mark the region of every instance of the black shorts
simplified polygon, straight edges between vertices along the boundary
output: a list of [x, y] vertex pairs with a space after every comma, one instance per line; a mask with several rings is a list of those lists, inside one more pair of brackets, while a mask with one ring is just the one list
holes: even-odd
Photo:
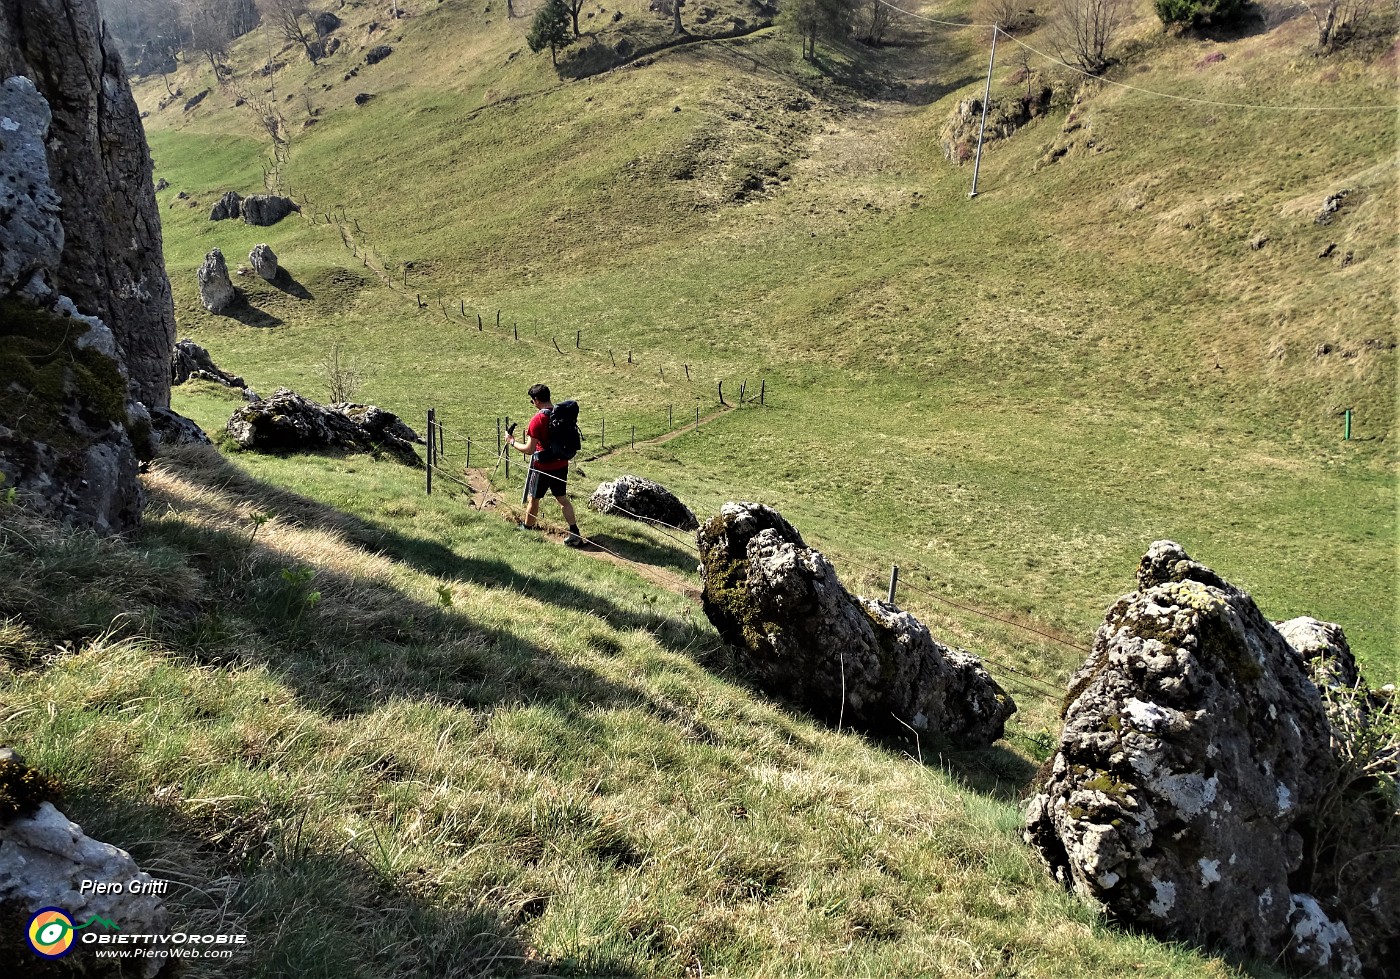
[[563, 498], [566, 494], [567, 490], [568, 468], [564, 467], [556, 471], [547, 471], [530, 468], [525, 489], [526, 498], [538, 498], [550, 493], [557, 498]]

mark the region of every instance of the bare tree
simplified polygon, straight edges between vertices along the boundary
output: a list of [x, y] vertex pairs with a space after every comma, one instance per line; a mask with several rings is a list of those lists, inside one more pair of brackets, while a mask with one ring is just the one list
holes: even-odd
[[302, 19], [309, 16], [309, 5], [299, 0], [258, 0], [265, 21], [275, 34], [287, 42], [300, 45], [313, 65], [318, 63], [325, 50], [311, 25]]
[[203, 55], [210, 63], [217, 81], [222, 82], [226, 70], [224, 64], [229, 45], [234, 37], [232, 20], [228, 6], [220, 0], [177, 0], [180, 21], [185, 31], [189, 49]]
[[1017, 35], [1028, 31], [1037, 26], [1039, 20], [1032, 6], [1028, 5], [1028, 0], [980, 0], [976, 7], [978, 19], [995, 23], [1000, 30], [1009, 35]]
[[1311, 14], [1318, 29], [1318, 48], [1329, 52], [1346, 41], [1355, 31], [1358, 25], [1369, 16], [1374, 6], [1374, 0], [1297, 0]]
[[1051, 15], [1051, 39], [1062, 62], [1091, 75], [1101, 75], [1111, 64], [1105, 53], [1128, 12], [1128, 0], [1057, 0]]
[[892, 8], [883, 0], [860, 0], [856, 18], [860, 23], [860, 37], [868, 46], [877, 47], [883, 44], [884, 38], [892, 19]]

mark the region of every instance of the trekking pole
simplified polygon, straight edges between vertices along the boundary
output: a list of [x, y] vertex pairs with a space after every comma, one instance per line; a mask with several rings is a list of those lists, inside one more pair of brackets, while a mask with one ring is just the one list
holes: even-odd
[[[500, 448], [496, 465], [493, 469], [492, 473], [493, 477], [499, 468], [502, 460], [506, 460], [506, 475], [509, 479], [509, 468], [508, 453], [510, 449], [508, 442], [504, 443], [501, 440], [499, 426], [498, 429], [498, 445]], [[508, 423], [504, 430], [508, 440], [513, 440], [513, 433], [518, 423]]]

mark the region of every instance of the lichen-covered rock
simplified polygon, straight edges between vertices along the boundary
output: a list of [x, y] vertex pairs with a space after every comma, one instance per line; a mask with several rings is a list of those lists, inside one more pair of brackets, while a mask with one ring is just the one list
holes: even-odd
[[1301, 659], [1312, 681], [1321, 689], [1343, 692], [1356, 690], [1362, 681], [1359, 669], [1340, 625], [1304, 616], [1277, 623], [1276, 628]]
[[[1341, 777], [1323, 699], [1303, 668], [1302, 658], [1262, 615], [1251, 598], [1169, 541], [1155, 542], [1138, 568], [1140, 590], [1117, 601], [1099, 627], [1091, 656], [1071, 680], [1059, 749], [1027, 813], [1027, 836], [1056, 878], [1127, 924], [1163, 935], [1353, 976], [1378, 960], [1373, 923], [1362, 922], [1357, 907], [1378, 897], [1394, 908], [1396, 884], [1359, 871], [1351, 875], [1368, 890], [1339, 894], [1338, 842], [1357, 833], [1328, 815], [1335, 806], [1375, 808], [1359, 785]], [[1383, 818], [1360, 832], [1378, 835], [1355, 844], [1381, 846], [1388, 830]]]
[[[116, 923], [125, 934], [168, 934], [170, 922], [162, 897], [154, 893], [154, 882], [125, 850], [89, 837], [47, 800], [34, 813], [0, 825], [0, 920], [23, 922], [45, 907], [62, 908], [76, 925], [89, 921], [95, 916]], [[79, 942], [66, 960], [75, 964], [74, 974], [97, 976], [138, 975], [148, 978], [158, 975], [169, 960], [155, 957], [123, 960], [99, 960], [85, 944]], [[82, 887], [83, 882], [122, 883], [117, 893], [95, 893]]]
[[[66, 258], [64, 218], [48, 165], [47, 144], [62, 137], [51, 130], [48, 101], [26, 77], [11, 77], [0, 85], [0, 262], [0, 400], [0, 491], [16, 490], [19, 502], [33, 511], [105, 534], [126, 532], [139, 525], [143, 499], [137, 476], [140, 455], [149, 445], [149, 437], [138, 429], [145, 409], [130, 399], [131, 382], [117, 338], [102, 319], [82, 313], [71, 299], [53, 289]], [[0, 65], [16, 55], [9, 45], [15, 8], [0, 6]], [[55, 51], [56, 61], [77, 53]]]
[[236, 292], [232, 284], [225, 259], [220, 249], [216, 247], [207, 254], [204, 261], [197, 270], [197, 277], [201, 301], [205, 308], [212, 313], [220, 314], [236, 299]]
[[210, 221], [220, 221], [240, 218], [241, 214], [242, 197], [236, 192], [228, 190], [219, 200], [211, 210]]
[[250, 195], [242, 200], [242, 217], [245, 223], [256, 226], [269, 226], [275, 224], [291, 213], [300, 211], [299, 206], [289, 198], [276, 195]]
[[680, 530], [693, 531], [699, 527], [699, 522], [692, 511], [666, 488], [655, 482], [638, 476], [626, 474], [615, 480], [601, 483], [589, 499], [588, 504], [595, 511], [654, 522]]
[[254, 246], [249, 253], [249, 262], [256, 274], [266, 281], [270, 282], [276, 279], [280, 268], [278, 258], [268, 244], [261, 243]]
[[[235, 410], [226, 426], [230, 436], [242, 448], [258, 451], [281, 452], [331, 450], [367, 452], [386, 451], [409, 465], [423, 465], [411, 443], [418, 437], [394, 415], [375, 406], [346, 404], [329, 407], [311, 401], [282, 387], [270, 397]], [[412, 439], [401, 435], [405, 430]]]
[[425, 440], [395, 414], [375, 405], [346, 402], [330, 404], [329, 409], [346, 417], [358, 424], [375, 440], [392, 439], [402, 443], [425, 444]]
[[217, 366], [206, 349], [188, 338], [183, 338], [175, 344], [171, 359], [172, 383], [177, 386], [191, 379], [201, 379], [236, 388], [247, 388], [243, 377], [228, 373]]
[[727, 643], [734, 648], [741, 671], [772, 696], [807, 709], [830, 722], [848, 724], [871, 731], [936, 733], [967, 746], [983, 746], [1000, 737], [1016, 705], [971, 655], [936, 642], [920, 622], [891, 604], [851, 597], [822, 553], [807, 547], [798, 532], [773, 509], [762, 504], [730, 502], [699, 530], [705, 613]]

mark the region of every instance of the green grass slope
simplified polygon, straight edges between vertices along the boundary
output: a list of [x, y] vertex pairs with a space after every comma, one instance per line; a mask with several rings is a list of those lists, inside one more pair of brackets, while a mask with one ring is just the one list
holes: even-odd
[[[759, 23], [753, 4], [685, 8], [694, 41], [627, 62], [624, 54], [668, 40], [668, 20], [640, 3], [586, 7], [586, 64], [625, 61], [616, 71], [564, 81], [523, 45], [531, 8], [449, 1], [342, 7], [341, 50], [316, 67], [257, 32], [235, 44], [225, 86], [197, 65], [138, 88], [159, 178], [166, 251], [181, 329], [264, 395], [280, 384], [324, 398], [323, 362], [334, 343], [363, 380], [361, 395], [415, 424], [434, 406], [447, 429], [447, 474], [493, 481], [505, 501], [520, 489], [494, 462], [496, 418], [526, 415], [525, 387], [539, 379], [582, 402], [586, 456], [576, 495], [623, 471], [658, 478], [704, 517], [732, 498], [772, 502], [829, 555], [852, 588], [882, 594], [892, 563], [901, 565], [900, 599], [944, 639], [984, 656], [1021, 705], [1005, 742], [984, 753], [869, 741], [780, 710], [745, 688], [696, 602], [695, 554], [686, 539], [583, 512], [584, 529], [616, 554], [609, 562], [516, 534], [479, 492], [379, 459], [177, 452], [152, 467], [147, 525], [137, 541], [104, 544], [5, 512], [0, 534], [0, 642], [8, 674], [0, 696], [0, 738], [65, 780], [74, 816], [182, 885], [172, 903], [183, 922], [247, 931], [249, 959], [192, 966], [208, 975], [1065, 976], [1274, 974], [1114, 929], [1047, 880], [1019, 837], [1019, 798], [1057, 733], [1058, 694], [1150, 541], [1168, 536], [1253, 594], [1271, 618], [1308, 614], [1342, 623], [1373, 684], [1397, 676], [1395, 52], [1381, 48], [1314, 58], [1308, 22], [1280, 8], [1234, 39], [1165, 38], [1146, 8], [1124, 33], [1111, 83], [1088, 86], [1032, 54], [1032, 81], [1057, 86], [1053, 111], [985, 150], [974, 200], [969, 171], [944, 159], [940, 131], [958, 100], [981, 96], [988, 32], [903, 18], [880, 50], [822, 48], [811, 65], [780, 27], [715, 41], [703, 35]], [[213, 246], [234, 265], [265, 240], [291, 276], [277, 285], [236, 274], [243, 301], [222, 317], [200, 307], [193, 270]], [[269, 229], [207, 219], [221, 193], [291, 192], [304, 211]], [[173, 405], [216, 433], [239, 400], [211, 384], [177, 387]], [[1024, 92], [1014, 44], [1001, 40], [992, 94]], [[728, 403], [764, 384], [765, 400], [712, 416], [721, 382]], [[938, 21], [974, 21], [967, 4], [918, 8]], [[1325, 197], [1350, 190], [1331, 224], [1315, 223]], [[395, 51], [375, 66], [363, 54], [385, 42]]]
[[[431, 402], [458, 431], [484, 435], [537, 375], [584, 402], [589, 426], [649, 436], [743, 383], [768, 379], [774, 411], [709, 443], [680, 440], [646, 466], [704, 507], [741, 493], [787, 503], [836, 556], [920, 569], [952, 593], [1027, 612], [1082, 639], [1121, 587], [1122, 571], [1153, 537], [1174, 536], [1254, 589], [1271, 614], [1335, 617], [1382, 674], [1394, 674], [1395, 112], [1273, 110], [1237, 106], [1384, 106], [1393, 102], [1393, 55], [1311, 57], [1304, 20], [1278, 12], [1235, 41], [1164, 38], [1145, 14], [1126, 32], [1121, 85], [1096, 86], [986, 153], [978, 199], [967, 200], [968, 171], [943, 161], [937, 135], [954, 101], [979, 92], [986, 32], [903, 20], [892, 48], [800, 60], [791, 39], [773, 31], [674, 49], [643, 65], [563, 84], [519, 43], [526, 23], [442, 2], [364, 34], [376, 10], [347, 7], [346, 39], [398, 43], [393, 56], [344, 80], [363, 48], [350, 45], [317, 68], [295, 58], [269, 78], [242, 76], [188, 114], [176, 103], [147, 119], [159, 172], [201, 205], [167, 210], [168, 255], [186, 329], [258, 385], [314, 385], [315, 366], [336, 338], [367, 378], [366, 396], [418, 418]], [[281, 109], [290, 157], [271, 178], [307, 203], [304, 220], [265, 230], [207, 222], [204, 208], [222, 189], [259, 190], [259, 143], [225, 137], [257, 123], [229, 97], [258, 83]], [[309, 296], [250, 286], [249, 322], [203, 314], [189, 272], [213, 243], [235, 256], [269, 239]], [[1353, 191], [1332, 225], [1312, 221], [1328, 193]], [[1036, 81], [1078, 83], [1032, 55]], [[236, 64], [257, 66], [267, 54], [256, 36]], [[1002, 66], [993, 91], [1010, 95], [1023, 83]], [[875, 504], [854, 513], [839, 482]], [[1354, 440], [1340, 439], [1346, 407], [1354, 409]], [[624, 7], [622, 25], [656, 15]]]

